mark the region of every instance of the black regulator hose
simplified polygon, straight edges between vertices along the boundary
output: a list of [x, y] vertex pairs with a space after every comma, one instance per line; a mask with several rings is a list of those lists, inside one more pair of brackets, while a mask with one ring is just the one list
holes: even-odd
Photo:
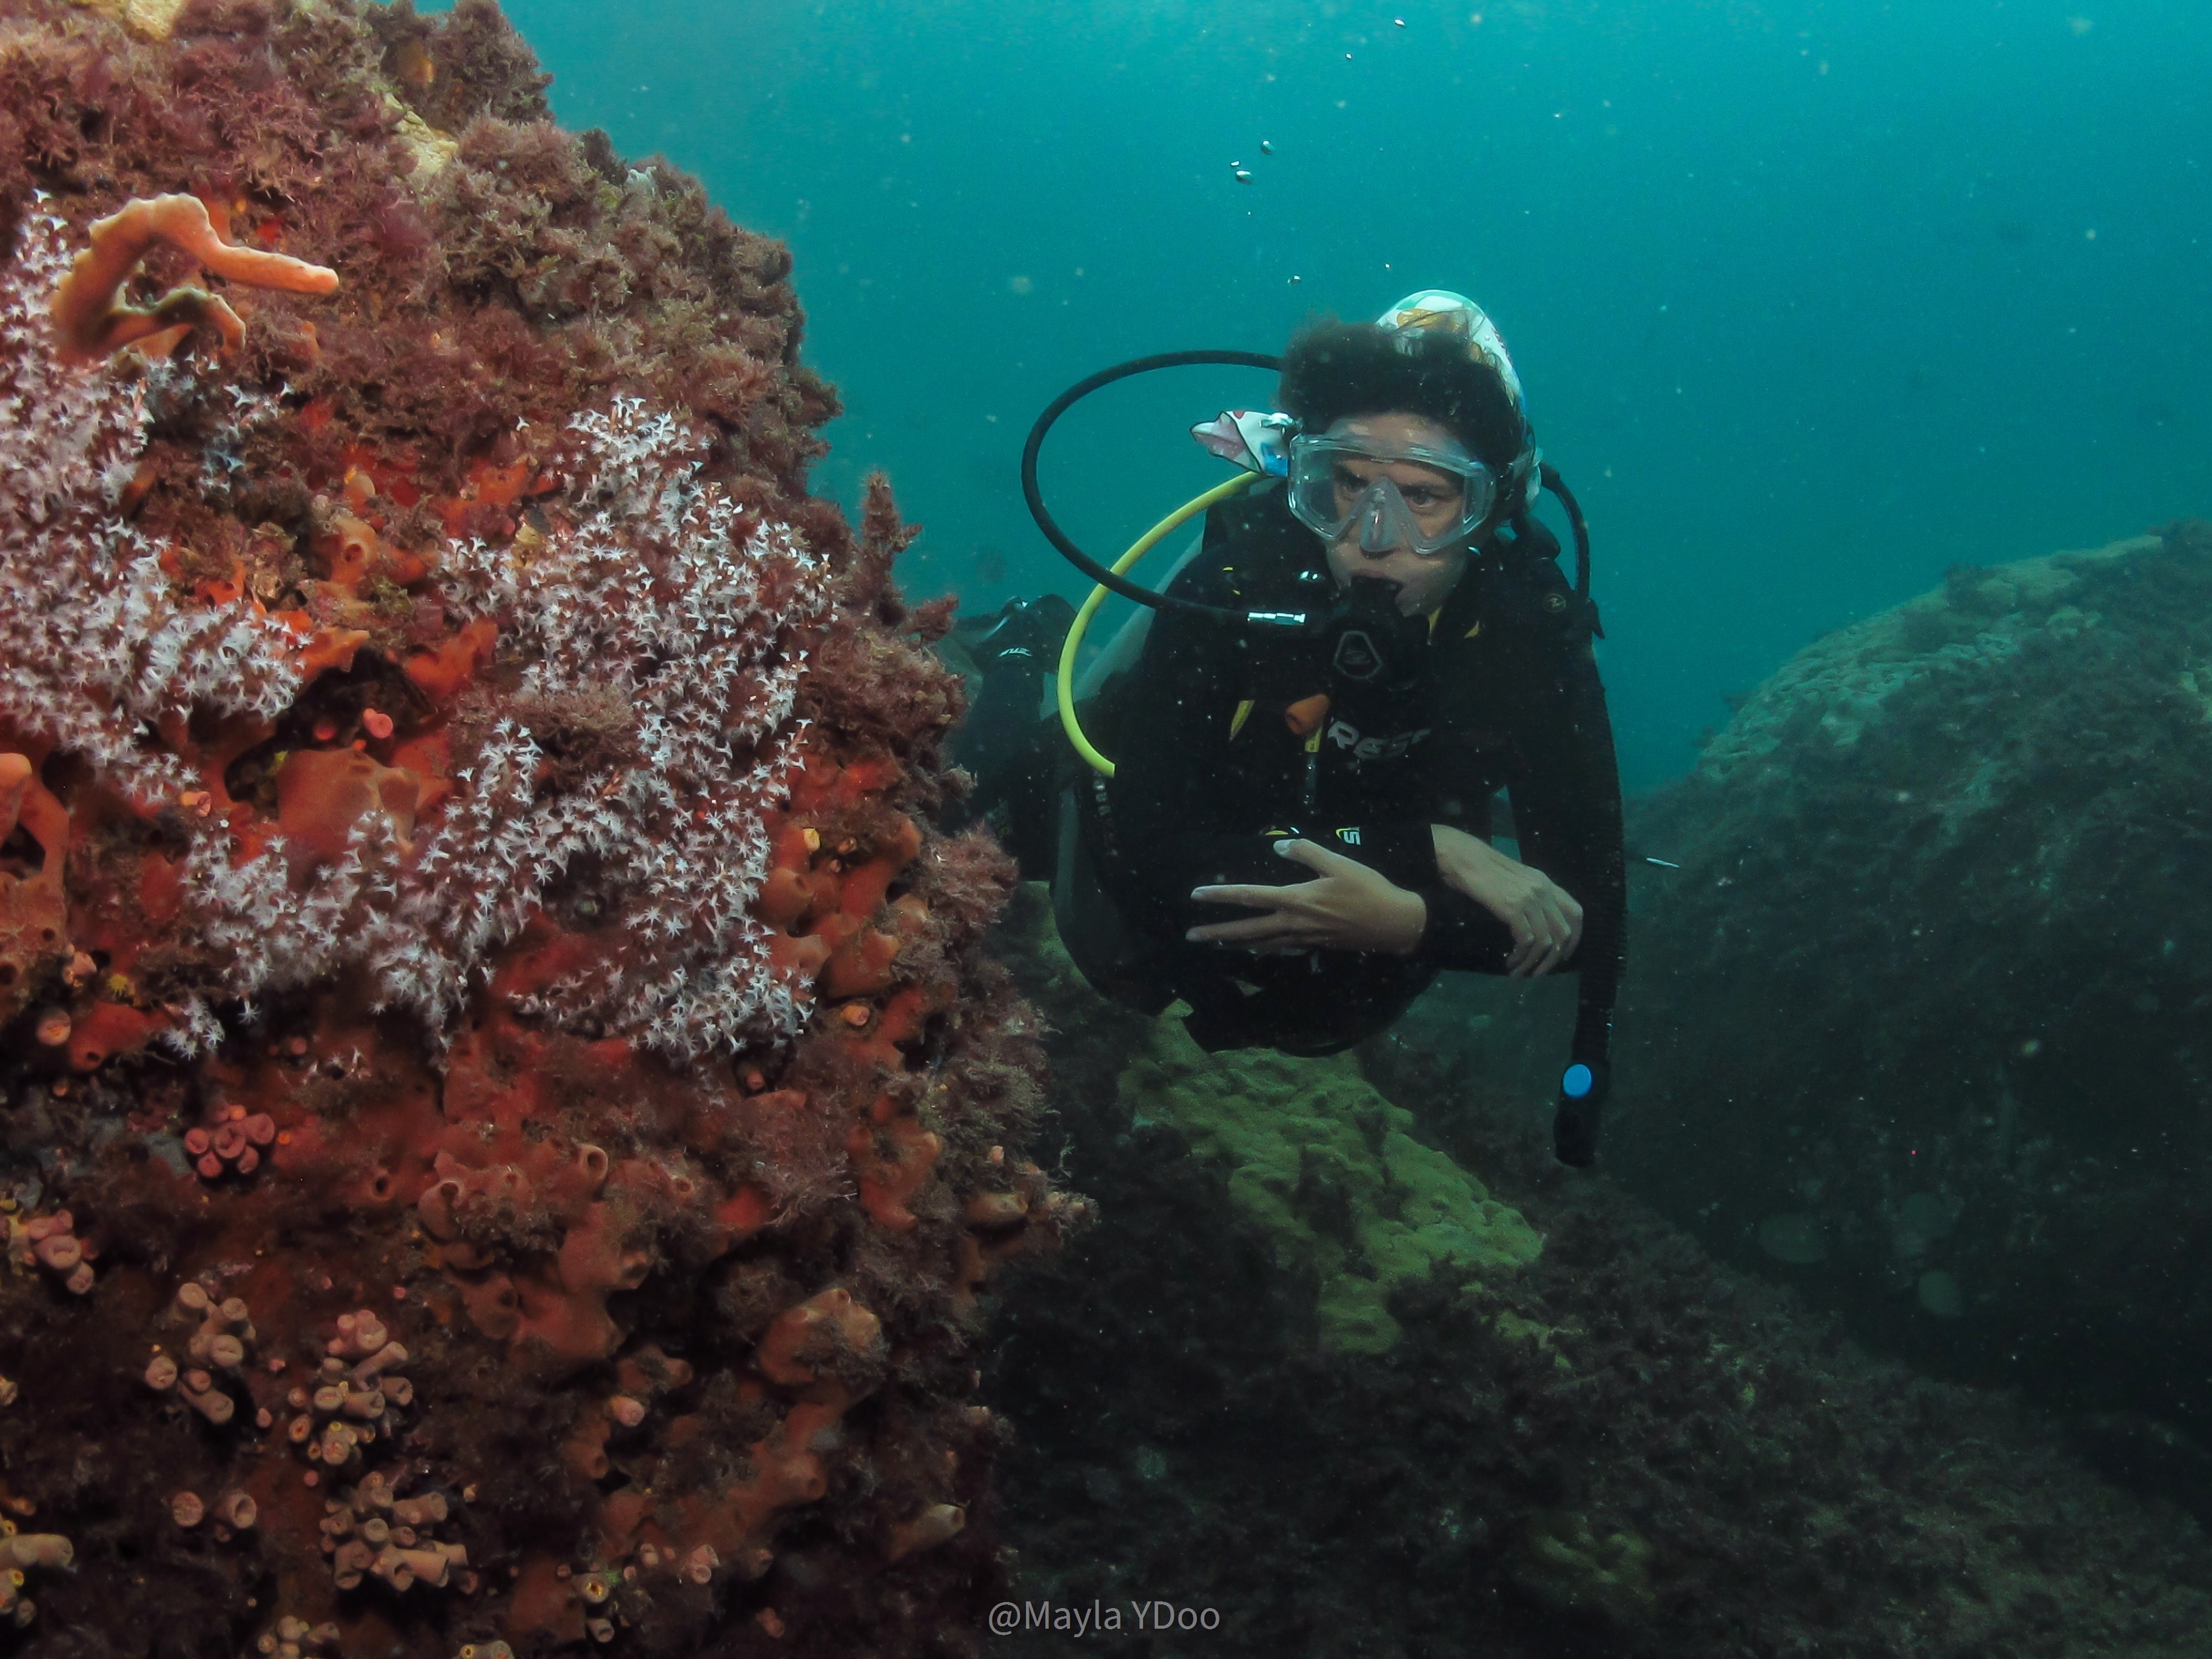
[[1573, 494], [1567, 489], [1557, 470], [1548, 463], [1540, 463], [1540, 477], [1542, 487], [1557, 495], [1569, 520], [1576, 548], [1576, 568], [1575, 592], [1578, 599], [1587, 605], [1589, 600], [1590, 571], [1590, 545], [1586, 520]]
[[1117, 574], [1079, 548], [1058, 526], [1045, 505], [1037, 480], [1037, 461], [1045, 437], [1057, 420], [1078, 401], [1109, 384], [1153, 370], [1190, 366], [1233, 366], [1280, 372], [1280, 357], [1244, 351], [1199, 349], [1169, 352], [1133, 359], [1094, 373], [1063, 392], [1041, 414], [1030, 433], [1021, 459], [1022, 489], [1029, 510], [1048, 542], [1086, 577], [1120, 596], [1152, 607], [1185, 611], [1236, 625], [1304, 628], [1310, 620], [1304, 613], [1254, 612], [1210, 605], [1164, 594]]

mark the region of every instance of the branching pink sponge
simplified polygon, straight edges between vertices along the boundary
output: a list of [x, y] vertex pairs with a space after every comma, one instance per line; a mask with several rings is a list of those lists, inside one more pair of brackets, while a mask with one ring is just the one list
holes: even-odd
[[204, 203], [192, 195], [173, 194], [133, 200], [91, 227], [89, 245], [76, 258], [52, 300], [51, 315], [68, 354], [80, 362], [94, 362], [134, 343], [174, 330], [212, 324], [231, 349], [241, 343], [245, 329], [234, 310], [221, 299], [193, 288], [174, 289], [145, 308], [123, 303], [121, 289], [150, 249], [162, 243], [175, 247], [215, 274], [240, 284], [312, 295], [329, 295], [339, 283], [336, 271], [283, 255], [228, 245], [217, 234]]

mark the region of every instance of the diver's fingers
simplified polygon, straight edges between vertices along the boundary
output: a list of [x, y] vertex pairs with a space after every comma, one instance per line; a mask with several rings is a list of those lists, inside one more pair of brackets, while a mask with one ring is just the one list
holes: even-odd
[[1564, 943], [1562, 939], [1554, 939], [1547, 943], [1531, 964], [1527, 976], [1536, 977], [1548, 975], [1564, 958]]
[[1533, 899], [1515, 920], [1516, 949], [1509, 959], [1508, 977], [1533, 977], [1547, 973], [1557, 959], [1557, 942], [1565, 936], [1565, 917], [1554, 916], [1541, 902]]
[[1242, 944], [1249, 945], [1257, 940], [1291, 942], [1301, 935], [1301, 921], [1279, 913], [1194, 927], [1187, 932], [1186, 938], [1189, 942]]
[[1559, 944], [1557, 965], [1563, 963], [1575, 954], [1583, 937], [1585, 915], [1582, 906], [1563, 889], [1553, 887], [1548, 895], [1560, 921]]
[[1559, 903], [1555, 891], [1547, 890], [1539, 896], [1540, 920], [1539, 929], [1542, 946], [1529, 970], [1531, 976], [1541, 976], [1553, 971], [1571, 948], [1575, 928]]
[[1274, 842], [1274, 849], [1279, 855], [1323, 874], [1340, 873], [1359, 867], [1355, 860], [1322, 845], [1300, 839], [1283, 839]]
[[1569, 898], [1564, 902], [1562, 906], [1566, 925], [1566, 930], [1561, 949], [1561, 961], [1574, 955], [1583, 938], [1584, 919], [1582, 909]]
[[1531, 921], [1522, 914], [1516, 913], [1509, 922], [1515, 943], [1506, 960], [1505, 972], [1508, 977], [1522, 977], [1527, 971], [1528, 962], [1539, 946], [1540, 938]]
[[1273, 910], [1291, 907], [1300, 902], [1292, 896], [1310, 884], [1299, 884], [1291, 886], [1212, 885], [1194, 888], [1191, 896], [1194, 902], [1240, 906]]

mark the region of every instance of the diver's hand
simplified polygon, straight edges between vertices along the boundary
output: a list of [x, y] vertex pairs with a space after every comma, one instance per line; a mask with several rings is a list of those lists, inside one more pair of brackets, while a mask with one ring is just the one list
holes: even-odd
[[1231, 885], [1201, 886], [1192, 890], [1194, 901], [1261, 909], [1267, 914], [1192, 928], [1186, 936], [1191, 942], [1223, 944], [1267, 954], [1296, 954], [1322, 949], [1410, 954], [1418, 945], [1426, 925], [1427, 907], [1419, 895], [1398, 887], [1371, 868], [1315, 843], [1286, 838], [1274, 843], [1276, 853], [1316, 872], [1316, 879], [1287, 886]]
[[1583, 935], [1583, 910], [1576, 900], [1540, 871], [1509, 858], [1482, 841], [1449, 826], [1432, 824], [1432, 836], [1440, 872], [1446, 884], [1467, 896], [1504, 921], [1512, 933], [1515, 945], [1506, 963], [1509, 977], [1547, 975], [1572, 954]]

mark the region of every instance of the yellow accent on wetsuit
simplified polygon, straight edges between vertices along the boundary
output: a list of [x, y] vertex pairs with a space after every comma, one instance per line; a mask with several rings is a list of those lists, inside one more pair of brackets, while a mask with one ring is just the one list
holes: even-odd
[[[1056, 675], [1055, 695], [1061, 723], [1072, 744], [1087, 763], [1108, 778], [1115, 775], [1115, 763], [1092, 745], [1081, 729], [1073, 702], [1073, 670], [1078, 652], [1090, 621], [1110, 590], [1103, 584], [1096, 586], [1079, 609], [1063, 646]], [[1186, 522], [1260, 480], [1260, 473], [1243, 472], [1192, 499], [1145, 532], [1110, 568], [1116, 576], [1126, 573], [1140, 557]]]

